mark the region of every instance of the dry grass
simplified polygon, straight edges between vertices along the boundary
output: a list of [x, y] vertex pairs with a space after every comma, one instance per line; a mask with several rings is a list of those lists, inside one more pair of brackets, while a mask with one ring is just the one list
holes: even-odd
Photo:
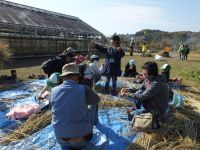
[[[177, 53], [172, 53], [172, 54], [174, 58], [165, 58], [165, 60], [163, 61], [159, 61], [157, 62], [159, 67], [164, 64], [167, 63], [169, 63], [172, 67], [171, 73], [171, 77], [175, 77], [179, 76], [180, 72], [188, 68], [199, 68], [200, 57], [200, 52], [191, 51], [191, 52], [188, 57], [188, 61], [180, 61], [177, 59], [178, 57]], [[141, 70], [142, 65], [147, 61], [154, 61], [154, 57], [143, 57], [143, 58], [138, 55], [130, 56], [129, 57], [128, 52], [125, 57], [122, 58], [121, 66], [123, 71], [127, 63], [130, 59], [134, 59], [136, 63], [137, 71], [140, 72]], [[20, 68], [14, 68], [17, 72], [19, 78], [23, 80], [26, 80], [28, 75], [31, 73], [39, 74], [43, 74], [42, 70], [41, 70], [40, 66], [31, 66], [33, 67], [28, 67], [28, 70], [26, 67]], [[0, 75], [10, 75], [10, 70], [8, 69], [3, 69], [5, 70], [1, 70]], [[104, 63], [104, 59], [100, 59], [99, 65], [100, 64]], [[29, 63], [27, 62], [26, 62], [27, 64]]]
[[24, 123], [15, 130], [10, 132], [9, 134], [3, 137], [1, 137], [1, 144], [7, 144], [11, 142], [17, 141], [29, 136], [34, 133], [40, 130], [48, 125], [51, 121], [51, 113], [52, 112], [48, 111], [43, 113], [31, 115]]
[[113, 100], [112, 96], [100, 94], [99, 95], [101, 99], [99, 106], [101, 109], [107, 108], [110, 107], [124, 107], [133, 106], [133, 103], [130, 102], [124, 99], [120, 99], [120, 98], [117, 100]]
[[[200, 118], [199, 114], [198, 117], [196, 113], [191, 111], [187, 111], [187, 109], [184, 110], [178, 111], [173, 112], [173, 113], [171, 117], [167, 122], [167, 123], [163, 125], [161, 129], [154, 133], [149, 134], [145, 133], [141, 133], [143, 134], [136, 140], [136, 142], [131, 145], [126, 149], [129, 150], [142, 149], [157, 150], [166, 150], [171, 149], [175, 150], [180, 149], [191, 149], [195, 150], [200, 148], [200, 138], [198, 134], [200, 131], [200, 121], [195, 119]], [[139, 145], [140, 147], [137, 146]]]
[[4, 62], [5, 61], [9, 60], [9, 58], [10, 58], [12, 54], [10, 50], [9, 45], [4, 41], [0, 41], [0, 64]]
[[195, 150], [200, 149], [200, 119], [199, 121], [200, 115], [200, 105], [199, 101], [186, 92], [181, 93], [186, 96], [185, 108], [183, 109], [173, 109], [170, 117], [166, 123], [161, 125], [163, 126], [157, 131], [151, 134], [143, 133], [141, 135], [136, 141], [136, 142], [131, 145], [126, 149], [128, 150], [136, 150], [134, 149], [141, 150], [147, 149], [150, 150], [180, 150], [184, 149], [191, 150]]

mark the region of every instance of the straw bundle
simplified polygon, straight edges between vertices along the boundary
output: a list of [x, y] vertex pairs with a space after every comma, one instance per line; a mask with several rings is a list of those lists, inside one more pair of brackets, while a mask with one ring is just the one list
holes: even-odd
[[139, 149], [138, 150], [142, 149], [155, 150], [162, 150], [181, 149], [179, 150], [186, 149], [194, 149], [192, 150], [200, 149], [200, 137], [198, 133], [200, 133], [200, 119], [199, 121], [200, 114], [195, 111], [191, 110], [193, 109], [186, 109], [174, 110], [171, 116], [168, 121], [164, 124], [162, 126], [158, 131], [150, 134], [144, 133], [136, 140], [136, 142], [129, 146], [127, 150]]
[[7, 42], [3, 41], [0, 41], [0, 64], [4, 62], [2, 61], [6, 61], [11, 57], [12, 53], [10, 52], [9, 45], [8, 46]]
[[113, 97], [108, 95], [99, 94], [99, 95], [101, 99], [99, 106], [99, 107], [103, 109], [103, 108], [114, 107], [124, 107], [133, 106], [133, 103], [130, 102], [124, 99], [120, 98], [116, 99], [118, 100], [113, 100]]
[[15, 130], [10, 132], [9, 134], [4, 136], [5, 137], [1, 137], [1, 139], [0, 143], [3, 144], [7, 144], [11, 142], [17, 141], [27, 137], [43, 128], [48, 125], [51, 121], [51, 113], [50, 111], [46, 111], [46, 112], [38, 114], [31, 115], [26, 122], [25, 122]]

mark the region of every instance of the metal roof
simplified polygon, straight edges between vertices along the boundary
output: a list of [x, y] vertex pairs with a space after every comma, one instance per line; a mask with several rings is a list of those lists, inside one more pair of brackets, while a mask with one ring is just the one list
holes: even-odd
[[77, 17], [67, 15], [50, 11], [36, 8], [19, 4], [7, 1], [1, 0], [0, 1], [0, 24], [9, 24], [23, 26], [27, 26], [37, 28], [44, 28], [56, 30], [62, 30], [71, 33], [86, 34], [90, 34], [101, 35], [101, 33], [83, 21]]

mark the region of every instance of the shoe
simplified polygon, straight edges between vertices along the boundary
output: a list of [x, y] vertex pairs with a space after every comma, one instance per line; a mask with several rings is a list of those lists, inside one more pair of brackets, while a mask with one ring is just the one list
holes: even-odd
[[119, 94], [115, 91], [111, 91], [111, 95], [113, 96], [117, 96]]
[[128, 120], [131, 121], [132, 121], [133, 117], [129, 112], [128, 114]]

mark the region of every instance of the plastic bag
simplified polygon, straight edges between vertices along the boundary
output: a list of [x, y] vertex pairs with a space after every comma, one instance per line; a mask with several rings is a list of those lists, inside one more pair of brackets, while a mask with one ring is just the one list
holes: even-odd
[[155, 55], [155, 60], [158, 61], [162, 61], [163, 60], [163, 56], [159, 55]]

